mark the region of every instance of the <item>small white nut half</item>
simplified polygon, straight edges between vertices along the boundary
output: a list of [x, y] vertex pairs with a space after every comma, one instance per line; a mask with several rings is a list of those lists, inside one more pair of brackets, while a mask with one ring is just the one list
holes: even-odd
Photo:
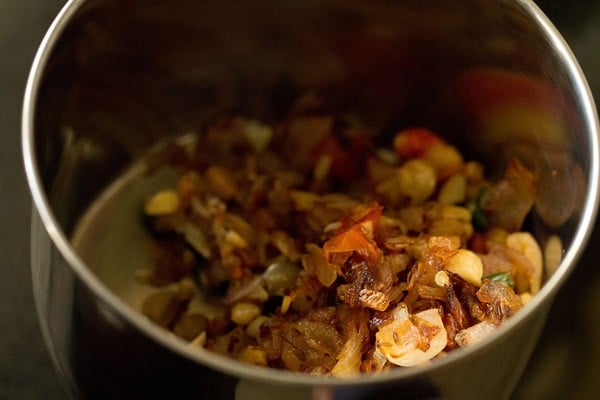
[[464, 249], [459, 249], [448, 261], [446, 265], [446, 270], [459, 275], [467, 282], [477, 287], [480, 287], [482, 282], [483, 268], [483, 263], [480, 257], [472, 251]]
[[543, 271], [543, 259], [542, 252], [535, 238], [529, 232], [516, 232], [508, 235], [506, 239], [506, 245], [519, 253], [529, 260], [533, 268], [529, 276], [531, 294], [535, 294], [540, 290]]
[[[440, 353], [447, 346], [447, 332], [437, 309], [429, 309], [410, 316], [406, 304], [400, 303], [393, 312], [394, 321], [382, 326], [376, 334], [376, 342], [377, 350], [382, 354], [393, 364], [406, 367], [419, 365], [428, 362]], [[421, 329], [424, 325], [429, 329]], [[429, 331], [429, 335], [423, 333]]]
[[563, 254], [563, 245], [561, 239], [556, 235], [551, 235], [547, 240], [546, 244], [544, 248], [544, 258], [545, 272], [547, 277], [551, 277], [559, 266], [561, 262]]

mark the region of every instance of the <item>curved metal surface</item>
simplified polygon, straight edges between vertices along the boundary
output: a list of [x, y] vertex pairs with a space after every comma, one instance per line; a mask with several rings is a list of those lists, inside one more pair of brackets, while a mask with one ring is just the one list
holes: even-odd
[[[83, 398], [157, 398], [172, 395], [199, 398], [209, 390], [222, 398], [234, 398], [239, 378], [248, 379], [237, 387], [270, 387], [274, 393], [295, 393], [303, 398], [353, 393], [357, 397], [400, 388], [416, 397], [479, 398], [508, 398], [529, 358], [554, 297], [580, 256], [596, 215], [598, 184], [598, 122], [591, 96], [578, 65], [558, 33], [532, 2], [439, 2], [439, 13], [429, 13], [425, 2], [379, 3], [370, 6], [357, 2], [307, 2], [274, 6], [267, 2], [237, 2], [235, 8], [216, 2], [179, 1], [170, 3], [133, 1], [125, 11], [118, 1], [71, 1], [65, 6], [42, 43], [31, 72], [24, 103], [23, 146], [25, 165], [36, 209], [45, 230], [34, 224], [33, 267], [36, 298], [42, 326], [56, 363], [75, 396]], [[579, 216], [561, 232], [569, 245], [562, 265], [528, 306], [484, 343], [466, 351], [456, 352], [429, 366], [343, 381], [251, 368], [206, 352], [190, 352], [184, 344], [148, 323], [103, 276], [112, 275], [90, 250], [85, 254], [74, 251], [70, 239], [87, 210], [128, 167], [158, 141], [198, 128], [204, 118], [216, 109], [226, 109], [269, 119], [304, 88], [321, 88], [339, 108], [360, 111], [385, 132], [401, 122], [426, 121], [433, 125], [471, 126], [451, 115], [455, 87], [447, 85], [465, 71], [482, 67], [519, 72], [551, 85], [569, 109], [560, 142], [582, 162], [589, 183]], [[554, 151], [553, 143], [536, 138], [537, 155]], [[483, 134], [476, 138], [496, 149], [498, 137]], [[508, 154], [514, 151], [514, 136], [501, 147]], [[470, 140], [457, 134], [455, 139]]]

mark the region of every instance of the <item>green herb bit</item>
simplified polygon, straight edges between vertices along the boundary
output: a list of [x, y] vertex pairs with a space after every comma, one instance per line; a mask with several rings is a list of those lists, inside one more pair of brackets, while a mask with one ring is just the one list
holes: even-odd
[[489, 226], [489, 222], [486, 214], [483, 208], [483, 206], [486, 202], [485, 198], [489, 188], [483, 186], [477, 193], [474, 199], [469, 208], [471, 209], [472, 213], [472, 223], [475, 229], [482, 231], [486, 230]]
[[511, 273], [509, 272], [499, 272], [486, 276], [485, 278], [495, 282], [502, 282], [506, 283], [510, 287], [514, 288], [515, 285], [513, 277]]

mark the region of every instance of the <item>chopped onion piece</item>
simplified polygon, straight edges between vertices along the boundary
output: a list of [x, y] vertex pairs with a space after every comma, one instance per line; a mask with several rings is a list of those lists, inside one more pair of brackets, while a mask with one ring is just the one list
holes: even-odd
[[185, 224], [183, 233], [186, 241], [189, 244], [201, 255], [206, 259], [209, 259], [211, 256], [211, 252], [210, 245], [205, 233], [196, 225], [193, 223], [189, 222]]
[[487, 321], [483, 321], [468, 328], [462, 330], [457, 333], [455, 337], [455, 341], [460, 347], [464, 347], [472, 345], [482, 340], [488, 336], [497, 326], [492, 323]]

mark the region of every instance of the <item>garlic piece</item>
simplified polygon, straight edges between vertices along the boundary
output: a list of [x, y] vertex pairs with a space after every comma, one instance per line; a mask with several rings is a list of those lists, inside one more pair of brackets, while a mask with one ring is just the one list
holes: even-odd
[[462, 168], [463, 162], [463, 158], [457, 148], [451, 145], [443, 143], [439, 143], [430, 147], [424, 155], [423, 159], [432, 165], [437, 175], [438, 176], [443, 178], [449, 176]]
[[411, 159], [397, 169], [397, 180], [398, 186], [403, 194], [411, 198], [414, 204], [421, 203], [430, 197], [435, 191], [437, 179], [434, 168], [426, 162], [420, 159]]
[[455, 174], [449, 178], [442, 186], [438, 195], [438, 199], [439, 203], [446, 205], [450, 205], [457, 204], [464, 202], [466, 196], [467, 188], [467, 180], [465, 176], [461, 174]]
[[244, 326], [248, 324], [253, 320], [260, 315], [261, 311], [259, 307], [252, 303], [247, 303], [241, 302], [234, 305], [231, 310], [231, 320], [237, 324]]
[[247, 363], [267, 367], [267, 354], [266, 350], [258, 346], [248, 346], [241, 351], [238, 357], [238, 360]]
[[145, 204], [144, 210], [146, 215], [153, 216], [158, 216], [171, 214], [175, 212], [179, 207], [179, 200], [178, 196], [176, 192], [172, 190], [163, 190], [153, 195]]

